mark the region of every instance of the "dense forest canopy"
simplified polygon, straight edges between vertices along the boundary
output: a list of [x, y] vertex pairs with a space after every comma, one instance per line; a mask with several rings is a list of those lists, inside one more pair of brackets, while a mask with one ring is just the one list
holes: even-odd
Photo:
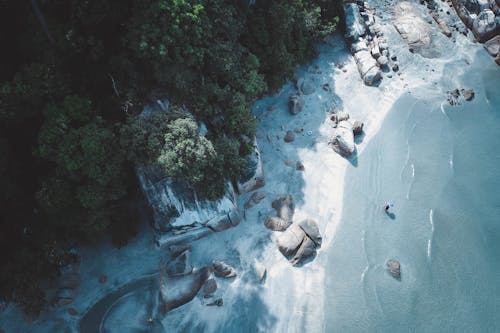
[[[134, 167], [140, 164], [158, 164], [170, 176], [185, 180], [210, 199], [222, 196], [224, 179], [237, 180], [245, 166], [244, 156], [250, 152], [249, 139], [255, 135], [256, 122], [250, 111], [251, 102], [266, 92], [278, 88], [291, 74], [295, 66], [313, 54], [311, 44], [315, 39], [333, 31], [338, 20], [336, 1], [306, 0], [240, 1], [236, 0], [114, 0], [91, 1], [69, 0], [0, 1], [2, 51], [0, 73], [0, 196], [1, 222], [0, 297], [2, 301], [19, 303], [29, 314], [38, 314], [46, 303], [40, 282], [57, 274], [59, 268], [71, 259], [68, 250], [76, 244], [95, 241], [109, 234], [117, 246], [123, 246], [134, 233], [138, 218], [130, 203], [139, 200]], [[137, 116], [145, 104], [166, 98], [172, 103], [168, 111], [147, 118]], [[208, 136], [201, 136], [197, 128], [201, 121], [208, 126]]]

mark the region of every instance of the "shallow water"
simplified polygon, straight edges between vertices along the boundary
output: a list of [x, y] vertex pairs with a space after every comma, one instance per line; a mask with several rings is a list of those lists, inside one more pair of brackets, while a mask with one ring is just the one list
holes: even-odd
[[[500, 221], [500, 130], [500, 70], [483, 51], [478, 51], [472, 64], [457, 77], [457, 64], [447, 66], [438, 87], [451, 87], [450, 82], [459, 83], [461, 87], [473, 87], [476, 92], [475, 100], [456, 106], [447, 105], [445, 95], [418, 99], [409, 94], [397, 100], [378, 133], [358, 159], [358, 166], [349, 168], [346, 173], [343, 214], [333, 245], [329, 248], [326, 287], [326, 331], [355, 332], [385, 332], [389, 331], [410, 332], [491, 332], [500, 330]], [[386, 271], [386, 262], [394, 257], [401, 262], [402, 281], [394, 280]], [[381, 206], [387, 200], [395, 202], [393, 219], [386, 215]]]

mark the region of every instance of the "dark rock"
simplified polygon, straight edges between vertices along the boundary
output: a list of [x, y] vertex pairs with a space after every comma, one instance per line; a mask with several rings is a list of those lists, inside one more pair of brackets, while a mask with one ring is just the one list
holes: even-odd
[[354, 121], [352, 128], [353, 131], [353, 135], [356, 136], [362, 134], [363, 130], [363, 126], [364, 126], [363, 122], [359, 121]]
[[293, 199], [291, 195], [284, 195], [279, 197], [272, 202], [272, 206], [276, 211], [278, 216], [287, 222], [292, 222], [293, 220], [294, 211], [295, 207]]
[[391, 58], [392, 61], [397, 61], [397, 56], [396, 55], [392, 55]]
[[168, 246], [168, 250], [173, 258], [177, 257], [178, 256], [185, 251], [191, 251], [192, 249], [191, 245], [187, 244], [176, 244]]
[[236, 271], [233, 267], [226, 263], [222, 261], [214, 261], [212, 264], [212, 269], [216, 277], [225, 278], [231, 278], [236, 276], [237, 275]]
[[284, 135], [284, 141], [288, 143], [293, 142], [295, 139], [295, 133], [293, 131], [289, 130], [286, 133], [285, 137]]
[[301, 161], [297, 161], [296, 164], [296, 170], [299, 171], [304, 171], [305, 169], [303, 163]]
[[298, 95], [291, 95], [289, 99], [289, 112], [293, 115], [295, 115], [301, 112], [304, 106], [304, 102], [300, 96]]
[[304, 80], [299, 80], [299, 90], [302, 94], [307, 95], [313, 94], [316, 89], [315, 84], [312, 79], [302, 79]]
[[392, 65], [392, 70], [395, 72], [397, 72], [399, 69], [398, 63], [397, 65], [396, 63]]
[[223, 306], [223, 300], [224, 299], [220, 298], [211, 303], [208, 303], [207, 306], [219, 306], [217, 307]]
[[465, 100], [467, 101], [471, 101], [474, 97], [475, 94], [473, 89], [461, 89], [461, 93]]
[[338, 124], [339, 122], [348, 120], [350, 117], [348, 113], [346, 112], [336, 112], [338, 113], [334, 113], [330, 118], [331, 121], [335, 122], [335, 124]]
[[266, 227], [267, 228], [273, 231], [284, 231], [291, 225], [291, 221], [286, 221], [283, 219], [279, 217], [267, 217], [264, 223]]
[[330, 91], [330, 87], [328, 83], [326, 83], [322, 85], [322, 89], [325, 91]]
[[401, 273], [400, 266], [400, 262], [394, 259], [392, 259], [387, 262], [387, 269], [389, 274], [394, 278], [398, 280], [401, 280]]
[[217, 283], [215, 279], [211, 278], [206, 281], [203, 287], [203, 291], [208, 294], [213, 294], [217, 289]]

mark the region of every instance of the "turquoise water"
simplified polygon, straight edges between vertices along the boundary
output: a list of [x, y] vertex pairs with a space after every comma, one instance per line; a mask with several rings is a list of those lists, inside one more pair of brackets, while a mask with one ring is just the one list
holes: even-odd
[[[452, 79], [476, 90], [475, 100], [452, 107], [446, 103], [445, 96], [420, 101], [409, 94], [397, 100], [378, 133], [358, 159], [358, 166], [349, 168], [346, 175], [343, 217], [332, 246], [328, 251], [327, 283], [325, 291], [327, 298], [326, 332], [500, 332], [500, 69], [482, 52], [460, 78], [452, 78], [458, 68], [448, 67], [439, 85], [446, 87]], [[385, 262], [394, 257], [401, 262], [402, 279], [398, 282], [386, 272]], [[393, 201], [395, 218], [391, 220], [380, 207], [386, 199]]]

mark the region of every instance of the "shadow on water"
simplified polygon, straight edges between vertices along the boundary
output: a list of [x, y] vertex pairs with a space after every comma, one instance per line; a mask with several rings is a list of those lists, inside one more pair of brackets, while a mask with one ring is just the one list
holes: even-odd
[[391, 212], [386, 212], [386, 214], [391, 220], [395, 220], [396, 218], [396, 217], [395, 213]]

